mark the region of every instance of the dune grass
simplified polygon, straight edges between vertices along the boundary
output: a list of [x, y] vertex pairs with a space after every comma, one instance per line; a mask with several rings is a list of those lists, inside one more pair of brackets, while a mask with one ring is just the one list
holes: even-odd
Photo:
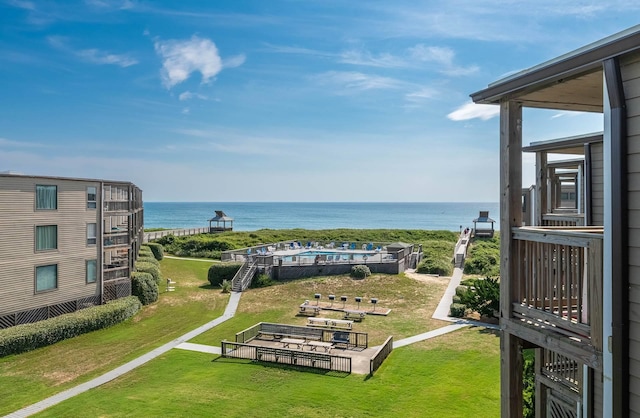
[[168, 293], [162, 293], [158, 302], [145, 307], [133, 318], [113, 327], [87, 334], [27, 353], [0, 358], [0, 415], [6, 414], [88, 380], [127, 362], [221, 315], [229, 297], [209, 287], [206, 276], [209, 264], [203, 262], [166, 259], [161, 262], [163, 275], [178, 281], [177, 291]]
[[37, 415], [43, 417], [101, 416], [106, 417], [143, 416], [209, 416], [242, 417], [252, 416], [273, 417], [289, 416], [294, 417], [469, 417], [478, 418], [499, 416], [499, 343], [496, 335], [483, 329], [465, 329], [442, 337], [395, 350], [373, 377], [354, 375], [337, 377], [245, 361], [216, 358], [206, 354], [173, 350], [126, 375], [114, 381], [57, 405]]

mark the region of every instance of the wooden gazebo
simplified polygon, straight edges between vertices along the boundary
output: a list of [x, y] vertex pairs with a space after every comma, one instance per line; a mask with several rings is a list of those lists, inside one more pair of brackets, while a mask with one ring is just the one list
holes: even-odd
[[[479, 237], [493, 237], [495, 231], [494, 226], [495, 220], [491, 219], [488, 211], [479, 211], [479, 217], [473, 220], [474, 228], [474, 236]], [[476, 225], [479, 223], [481, 224], [480, 228]], [[488, 224], [492, 224], [489, 229]]]
[[[229, 231], [233, 231], [233, 218], [229, 217], [223, 211], [215, 210], [216, 216], [209, 220], [209, 233], [215, 233]], [[213, 226], [213, 222], [217, 223]], [[227, 227], [227, 223], [229, 223], [229, 227]], [[222, 222], [222, 226], [220, 225]]]

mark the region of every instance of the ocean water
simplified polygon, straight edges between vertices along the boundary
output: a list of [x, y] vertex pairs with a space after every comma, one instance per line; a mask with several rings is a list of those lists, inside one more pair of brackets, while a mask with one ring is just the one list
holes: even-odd
[[490, 217], [496, 220], [495, 228], [499, 228], [499, 203], [476, 203], [472, 202], [456, 203], [431, 202], [411, 203], [374, 203], [334, 202], [330, 203], [288, 202], [144, 202], [144, 228], [192, 228], [208, 226], [208, 220], [215, 216], [215, 210], [221, 210], [234, 219], [233, 228], [238, 231], [249, 231], [261, 229], [285, 229], [300, 228], [317, 230], [322, 229], [347, 228], [362, 229], [416, 229], [457, 231], [462, 228], [473, 226], [472, 220], [477, 218], [480, 210], [488, 210]]

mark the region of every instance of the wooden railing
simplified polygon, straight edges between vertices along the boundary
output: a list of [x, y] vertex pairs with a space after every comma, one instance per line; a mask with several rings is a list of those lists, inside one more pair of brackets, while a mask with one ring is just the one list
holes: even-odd
[[245, 290], [249, 287], [257, 269], [257, 264], [255, 260], [250, 260], [245, 262], [237, 272], [232, 279], [231, 285], [233, 292], [241, 292]]
[[379, 347], [379, 348], [374, 355], [370, 360], [370, 374], [372, 375], [382, 364], [385, 359], [386, 359], [393, 349], [393, 336], [389, 336], [383, 345]]
[[177, 229], [165, 230], [149, 232], [145, 232], [143, 240], [145, 243], [168, 235], [181, 236], [195, 235], [200, 234], [209, 233], [209, 227], [203, 228], [193, 228]]
[[513, 229], [512, 236], [516, 245], [512, 264], [516, 269], [513, 282], [515, 299], [512, 304], [512, 316], [525, 321], [529, 325], [595, 348], [597, 352], [602, 352], [602, 229], [592, 227], [570, 228], [557, 228], [524, 227]]
[[543, 215], [543, 226], [580, 226], [585, 224], [585, 215], [576, 213], [548, 213]]

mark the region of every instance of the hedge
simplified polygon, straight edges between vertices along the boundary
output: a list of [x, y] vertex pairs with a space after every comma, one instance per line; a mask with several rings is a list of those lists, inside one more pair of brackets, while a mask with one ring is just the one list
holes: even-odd
[[152, 263], [148, 262], [140, 261], [136, 261], [135, 266], [135, 270], [141, 272], [145, 272], [151, 274], [158, 285], [161, 283], [161, 275], [159, 267]]
[[135, 296], [129, 296], [98, 306], [88, 308], [72, 313], [34, 323], [19, 325], [6, 329], [0, 330], [0, 357], [29, 351], [89, 332], [109, 327], [124, 321], [136, 314], [141, 306], [139, 299]]
[[458, 318], [463, 317], [465, 313], [466, 307], [465, 305], [457, 303], [452, 303], [450, 306], [450, 316]]
[[158, 300], [159, 292], [158, 284], [150, 273], [142, 272], [131, 272], [132, 288], [132, 294], [138, 297], [142, 305], [148, 305]]
[[223, 280], [227, 280], [231, 281], [235, 275], [242, 265], [242, 263], [230, 262], [232, 263], [216, 263], [211, 265], [208, 271], [208, 280], [212, 286], [218, 287], [222, 284]]
[[159, 260], [156, 260], [154, 256], [144, 255], [142, 255], [138, 257], [137, 262], [143, 262], [152, 264], [159, 267], [160, 265], [158, 261]]
[[426, 274], [435, 274], [447, 277], [452, 275], [453, 271], [453, 266], [450, 260], [439, 259], [425, 258], [419, 264], [416, 270], [417, 273]]
[[147, 243], [148, 248], [150, 248], [156, 260], [161, 261], [163, 258], [164, 254], [163, 247], [161, 244], [154, 242], [149, 242], [151, 243]]

